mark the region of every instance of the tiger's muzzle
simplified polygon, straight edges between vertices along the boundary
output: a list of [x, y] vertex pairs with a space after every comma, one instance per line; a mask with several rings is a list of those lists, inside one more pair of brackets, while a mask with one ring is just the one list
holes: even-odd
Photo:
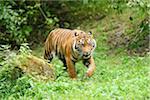
[[90, 51], [88, 52], [84, 52], [83, 54], [83, 58], [86, 59], [90, 57], [91, 56], [91, 52]]

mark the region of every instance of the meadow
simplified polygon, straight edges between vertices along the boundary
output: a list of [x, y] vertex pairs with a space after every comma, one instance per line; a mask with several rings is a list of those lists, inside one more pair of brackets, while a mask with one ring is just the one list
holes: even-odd
[[[56, 80], [51, 81], [51, 80], [45, 82], [41, 80], [34, 80], [30, 77], [28, 75], [24, 74], [20, 77], [19, 77], [15, 80], [13, 80], [9, 79], [8, 72], [6, 71], [2, 71], [3, 73], [5, 72], [5, 74], [1, 75], [0, 96], [1, 99], [6, 99], [11, 100], [20, 99], [29, 100], [27, 99], [39, 100], [48, 99], [57, 100], [59, 99], [64, 100], [68, 99], [69, 100], [98, 100], [103, 99], [101, 100], [112, 99], [118, 99], [120, 100], [125, 99], [141, 100], [145, 99], [146, 100], [150, 99], [150, 84], [149, 86], [150, 80], [150, 69], [149, 64], [150, 58], [148, 55], [143, 57], [132, 55], [127, 55], [123, 48], [121, 51], [119, 48], [116, 54], [109, 50], [109, 48], [106, 42], [107, 38], [107, 33], [103, 32], [96, 38], [97, 44], [97, 46], [95, 51], [94, 54], [93, 53], [96, 65], [96, 70], [94, 74], [91, 78], [84, 79], [83, 77], [87, 68], [81, 63], [82, 62], [77, 63], [76, 67], [78, 75], [78, 79], [74, 80], [70, 79], [67, 72], [63, 70], [63, 66], [62, 62], [55, 58], [52, 62], [55, 68], [55, 72], [57, 77]], [[41, 57], [42, 57], [43, 53], [43, 46], [39, 46], [31, 52], [35, 55]], [[95, 30], [99, 28], [101, 26], [97, 26]]]

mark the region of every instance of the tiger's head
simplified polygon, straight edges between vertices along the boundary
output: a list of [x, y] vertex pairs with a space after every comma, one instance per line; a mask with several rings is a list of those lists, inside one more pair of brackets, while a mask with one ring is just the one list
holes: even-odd
[[75, 51], [78, 55], [82, 56], [83, 59], [88, 59], [91, 55], [96, 47], [96, 42], [94, 38], [93, 40], [92, 32], [89, 32], [88, 34], [80, 30], [74, 30], [74, 40], [73, 47], [74, 53]]

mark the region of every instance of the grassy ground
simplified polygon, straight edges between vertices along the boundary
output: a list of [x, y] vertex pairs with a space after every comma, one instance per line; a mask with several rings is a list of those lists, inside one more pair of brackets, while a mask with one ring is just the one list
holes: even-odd
[[[54, 64], [57, 77], [58, 78], [54, 81], [47, 81], [49, 82], [37, 81], [33, 80], [27, 76], [25, 74], [23, 77], [19, 78], [15, 81], [15, 85], [12, 85], [12, 88], [5, 88], [9, 90], [4, 91], [6, 92], [2, 94], [1, 94], [3, 99], [8, 99], [12, 100], [19, 99], [26, 99], [24, 100], [32, 99], [39, 100], [43, 99], [45, 100], [49, 99], [56, 100], [98, 100], [117, 99], [121, 100], [119, 99], [138, 100], [146, 100], [150, 99], [150, 84], [149, 86], [150, 80], [150, 70], [149, 65], [150, 57], [148, 56], [142, 57], [134, 56], [130, 56], [126, 54], [123, 50], [117, 50], [122, 51], [115, 54], [110, 51], [106, 41], [107, 41], [107, 37], [108, 33], [100, 31], [103, 29], [103, 23], [101, 22], [94, 22], [93, 25], [96, 24], [95, 26], [88, 26], [83, 28], [88, 31], [89, 30], [87, 29], [92, 27], [92, 31], [96, 33], [96, 35], [95, 33], [97, 43], [97, 47], [94, 53], [94, 57], [96, 65], [96, 70], [94, 74], [91, 78], [85, 79], [83, 79], [86, 69], [80, 61], [76, 66], [77, 71], [78, 75], [78, 79], [76, 80], [72, 80], [68, 77], [68, 73], [63, 70], [62, 64], [57, 58], [52, 61], [52, 64]], [[36, 48], [38, 49], [33, 50], [33, 54], [38, 56], [41, 57], [43, 53], [43, 48], [44, 47], [40, 46]]]
[[[106, 41], [107, 41], [107, 33], [103, 32], [99, 33], [98, 32], [103, 28], [101, 22], [96, 22], [97, 26], [92, 29], [93, 31], [97, 33], [96, 35], [95, 33], [97, 43], [97, 47], [94, 53], [95, 62], [97, 67], [95, 74], [90, 78], [85, 80], [82, 79], [83, 76], [86, 70], [86, 69], [82, 64], [80, 61], [76, 66], [76, 67], [78, 74], [78, 80], [73, 81], [69, 78], [67, 73], [63, 71], [62, 64], [58, 59], [54, 59], [52, 63], [56, 66], [56, 73], [58, 77], [56, 81], [52, 82], [42, 83], [34, 83], [35, 87], [33, 90], [37, 92], [36, 93], [35, 98], [39, 97], [49, 99], [49, 98], [56, 99], [63, 99], [76, 100], [81, 99], [86, 100], [113, 99], [134, 99], [139, 100], [146, 99], [150, 99], [150, 88], [149, 84], [150, 80], [150, 70], [149, 65], [150, 57], [146, 56], [145, 57], [131, 56], [127, 55], [124, 51], [119, 49], [115, 51], [122, 51], [115, 54], [114, 54], [110, 51]], [[39, 49], [35, 52], [38, 52], [42, 49]], [[84, 28], [87, 29], [89, 28]]]

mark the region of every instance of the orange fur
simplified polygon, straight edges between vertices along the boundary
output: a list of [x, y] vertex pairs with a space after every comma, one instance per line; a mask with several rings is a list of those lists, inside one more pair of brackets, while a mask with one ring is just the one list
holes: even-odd
[[88, 69], [86, 73], [86, 76], [90, 77], [93, 74], [96, 67], [94, 61], [92, 54], [96, 46], [96, 42], [95, 41], [92, 37], [92, 36], [87, 34], [83, 31], [79, 30], [74, 30], [64, 29], [58, 28], [60, 29], [56, 29], [52, 31], [51, 31], [46, 40], [45, 45], [45, 51], [44, 58], [47, 59], [52, 60], [54, 55], [56, 55], [60, 58], [59, 59], [63, 61], [65, 67], [67, 67], [67, 72], [68, 70], [69, 75], [71, 78], [75, 78], [77, 77], [75, 69], [75, 63], [80, 60], [83, 60], [83, 64], [88, 67]]

